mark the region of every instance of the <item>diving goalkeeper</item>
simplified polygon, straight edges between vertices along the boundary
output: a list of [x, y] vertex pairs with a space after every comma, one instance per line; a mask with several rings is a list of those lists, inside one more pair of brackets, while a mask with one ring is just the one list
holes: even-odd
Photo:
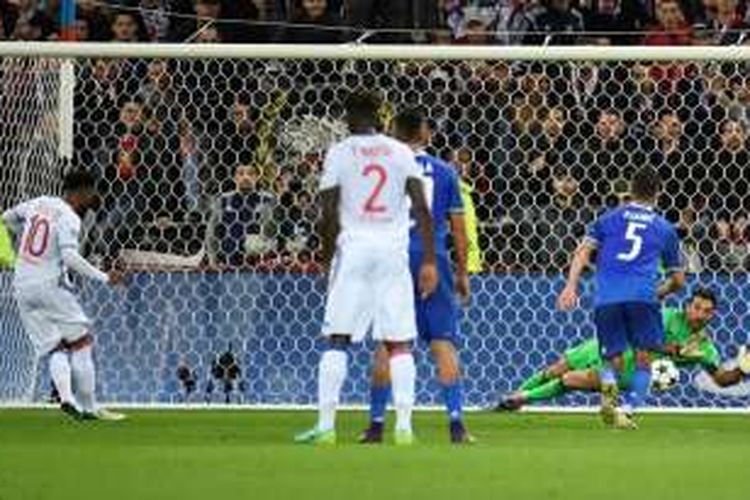
[[[697, 288], [683, 308], [664, 308], [662, 313], [665, 333], [664, 351], [660, 356], [666, 356], [678, 366], [699, 366], [708, 373], [718, 387], [726, 387], [741, 383], [750, 372], [750, 355], [744, 346], [740, 351], [737, 368], [729, 369], [722, 367], [718, 349], [706, 332], [706, 326], [715, 316], [717, 301], [715, 294], [709, 289]], [[495, 407], [495, 411], [509, 411], [516, 410], [529, 403], [551, 399], [571, 390], [598, 391], [600, 387], [599, 371], [603, 363], [597, 339], [593, 338], [574, 346], [563, 354], [559, 360], [526, 380], [519, 389], [503, 397]], [[635, 359], [632, 350], [624, 352], [624, 369], [619, 381], [621, 388], [627, 388], [635, 369]], [[622, 409], [628, 414], [631, 410], [626, 404]]]

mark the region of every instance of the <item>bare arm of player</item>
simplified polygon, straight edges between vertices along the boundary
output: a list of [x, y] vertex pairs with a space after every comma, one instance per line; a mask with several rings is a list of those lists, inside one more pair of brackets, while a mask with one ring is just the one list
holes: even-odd
[[470, 296], [470, 289], [467, 268], [467, 259], [468, 239], [466, 229], [465, 218], [463, 213], [453, 213], [450, 217], [450, 225], [455, 249], [456, 259], [456, 289], [459, 296], [464, 304], [468, 303]]
[[320, 191], [321, 215], [318, 225], [318, 230], [321, 242], [321, 256], [322, 264], [327, 270], [335, 253], [336, 242], [340, 229], [338, 216], [340, 199], [340, 188], [337, 186]]
[[424, 247], [424, 256], [419, 275], [419, 290], [422, 297], [425, 298], [432, 294], [437, 287], [438, 279], [436, 264], [435, 244], [433, 230], [431, 214], [425, 196], [422, 181], [417, 178], [411, 177], [407, 179], [406, 190], [412, 204], [412, 212], [418, 226]]
[[686, 278], [684, 271], [675, 271], [668, 276], [660, 285], [657, 291], [657, 297], [660, 301], [664, 299], [669, 295], [680, 290], [685, 286]]
[[62, 258], [66, 267], [88, 278], [107, 283], [111, 282], [108, 274], [103, 272], [88, 262], [85, 258], [80, 255], [76, 249], [72, 248], [62, 248]]
[[590, 243], [584, 240], [578, 247], [574, 253], [571, 262], [565, 287], [560, 294], [557, 302], [560, 309], [565, 311], [569, 311], [577, 307], [578, 301], [578, 286], [583, 272], [590, 261], [594, 248]]

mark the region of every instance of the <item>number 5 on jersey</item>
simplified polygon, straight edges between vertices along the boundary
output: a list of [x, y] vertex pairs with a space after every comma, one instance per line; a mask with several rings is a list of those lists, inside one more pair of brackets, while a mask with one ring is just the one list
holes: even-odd
[[626, 229], [625, 238], [631, 245], [630, 251], [617, 254], [616, 259], [627, 262], [632, 261], [638, 257], [642, 249], [643, 243], [643, 239], [639, 232], [647, 228], [648, 226], [642, 223], [630, 222]]

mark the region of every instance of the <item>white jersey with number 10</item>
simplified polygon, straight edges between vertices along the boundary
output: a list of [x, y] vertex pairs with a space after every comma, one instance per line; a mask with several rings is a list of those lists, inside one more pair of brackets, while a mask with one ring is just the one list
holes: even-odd
[[63, 250], [69, 248], [78, 253], [81, 220], [69, 204], [59, 197], [43, 196], [20, 204], [5, 213], [4, 217], [14, 229], [22, 234], [19, 244], [19, 259], [16, 267], [14, 284], [16, 289], [48, 283], [56, 284], [65, 275], [65, 267], [63, 259]]
[[399, 250], [406, 250], [408, 246], [410, 219], [409, 215], [410, 205], [406, 191], [407, 178], [422, 179], [421, 170], [415, 160], [413, 151], [405, 144], [382, 134], [364, 134], [352, 136], [332, 146], [326, 157], [319, 189], [324, 190], [338, 186], [341, 193], [339, 217], [341, 228], [338, 243], [339, 247], [355, 244], [361, 244], [379, 247], [387, 246]]

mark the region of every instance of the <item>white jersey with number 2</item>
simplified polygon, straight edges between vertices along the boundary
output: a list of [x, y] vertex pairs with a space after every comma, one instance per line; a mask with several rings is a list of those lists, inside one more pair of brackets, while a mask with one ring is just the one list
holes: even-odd
[[408, 250], [410, 219], [410, 205], [405, 186], [409, 178], [421, 179], [422, 173], [410, 148], [401, 142], [380, 134], [352, 136], [333, 146], [327, 154], [320, 188], [325, 190], [336, 186], [340, 188], [339, 220], [340, 228], [336, 254], [331, 267], [324, 322], [322, 330], [323, 335], [349, 335], [354, 342], [361, 341], [369, 330], [376, 341], [410, 341], [416, 337], [414, 290], [409, 267]]
[[320, 185], [321, 191], [338, 186], [341, 192], [339, 219], [341, 229], [338, 241], [339, 248], [353, 244], [386, 247], [407, 250], [410, 222], [410, 205], [406, 191], [406, 182], [408, 178], [422, 179], [421, 170], [415, 160], [413, 152], [406, 144], [382, 134], [363, 134], [351, 136], [331, 147], [326, 157]]
[[47, 283], [57, 284], [65, 275], [65, 266], [63, 258], [63, 250], [68, 248], [78, 253], [81, 220], [69, 204], [59, 197], [43, 196], [20, 204], [5, 213], [3, 217], [21, 236], [19, 244], [19, 259], [16, 266], [14, 286], [20, 289]]

